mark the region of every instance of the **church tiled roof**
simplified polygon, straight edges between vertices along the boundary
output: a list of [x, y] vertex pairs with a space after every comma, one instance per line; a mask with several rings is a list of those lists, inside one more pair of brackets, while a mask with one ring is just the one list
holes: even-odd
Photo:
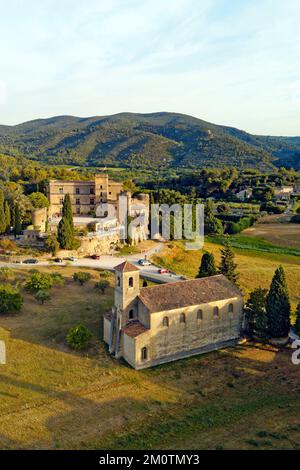
[[147, 328], [138, 321], [134, 321], [127, 324], [124, 329], [124, 333], [128, 336], [133, 337], [135, 337], [146, 331], [148, 331]]
[[126, 261], [123, 262], [115, 267], [114, 269], [120, 272], [126, 272], [139, 271], [139, 269], [135, 266], [126, 260]]
[[182, 281], [156, 286], [142, 288], [140, 292], [139, 298], [146, 307], [151, 313], [183, 308], [189, 306], [198, 305], [221, 300], [230, 299], [242, 296], [241, 291], [223, 275], [210, 276], [212, 277]]

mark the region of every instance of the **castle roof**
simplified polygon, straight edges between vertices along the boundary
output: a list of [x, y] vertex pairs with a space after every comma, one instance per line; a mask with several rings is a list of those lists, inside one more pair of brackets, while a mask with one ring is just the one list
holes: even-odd
[[242, 292], [222, 274], [210, 277], [176, 282], [157, 286], [142, 288], [140, 292], [139, 299], [151, 313], [183, 308], [188, 306], [199, 305], [216, 301], [224, 300], [242, 296]]
[[126, 272], [139, 271], [139, 269], [137, 267], [130, 263], [127, 260], [118, 265], [114, 268], [117, 271], [122, 272]]

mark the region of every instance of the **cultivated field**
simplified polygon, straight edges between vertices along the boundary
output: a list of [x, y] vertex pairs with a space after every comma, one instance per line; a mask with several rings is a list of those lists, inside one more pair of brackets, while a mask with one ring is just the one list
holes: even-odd
[[[197, 449], [236, 448], [240, 449], [271, 448], [300, 448], [300, 368], [291, 364], [291, 351], [281, 351], [262, 345], [246, 345], [185, 360], [144, 371], [136, 372], [124, 364], [120, 364], [109, 356], [102, 341], [102, 316], [112, 305], [113, 291], [110, 287], [104, 295], [96, 292], [93, 287], [100, 274], [91, 270], [94, 279], [82, 287], [71, 282], [72, 268], [61, 268], [66, 277], [66, 285], [51, 290], [52, 300], [42, 306], [27, 294], [24, 307], [20, 315], [0, 317], [0, 339], [7, 340], [8, 364], [0, 366], [0, 449], [102, 449], [163, 448], [178, 449], [184, 448]], [[93, 331], [92, 347], [86, 353], [74, 353], [64, 343], [65, 334], [69, 327], [82, 322]], [[20, 281], [24, 274], [19, 271]]]
[[243, 233], [248, 236], [262, 238], [274, 244], [289, 247], [300, 248], [300, 224], [282, 223], [268, 223], [263, 224], [257, 224], [254, 226], [245, 230]]

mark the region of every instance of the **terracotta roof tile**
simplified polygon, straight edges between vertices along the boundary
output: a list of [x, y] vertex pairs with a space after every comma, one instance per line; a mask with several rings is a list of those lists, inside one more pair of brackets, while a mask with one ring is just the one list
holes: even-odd
[[142, 288], [140, 292], [139, 298], [148, 309], [150, 313], [182, 308], [190, 306], [203, 304], [211, 302], [233, 298], [242, 296], [241, 291], [223, 275], [217, 275], [211, 277], [182, 281], [156, 286]]
[[124, 333], [128, 336], [133, 337], [135, 337], [145, 332], [146, 331], [148, 331], [148, 329], [138, 321], [134, 321], [127, 324], [124, 329]]
[[126, 272], [139, 271], [139, 269], [135, 266], [127, 261], [124, 261], [124, 262], [116, 266], [114, 269], [120, 272]]

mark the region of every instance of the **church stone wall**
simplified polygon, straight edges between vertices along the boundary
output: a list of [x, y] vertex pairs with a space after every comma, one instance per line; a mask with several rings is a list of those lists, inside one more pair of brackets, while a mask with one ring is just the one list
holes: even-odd
[[[145, 334], [140, 335], [135, 338], [136, 352], [136, 360], [135, 367], [139, 369], [174, 360], [179, 358], [201, 353], [202, 347], [204, 352], [218, 348], [223, 344], [225, 345], [236, 342], [240, 336], [243, 316], [243, 302], [242, 298], [235, 298], [202, 305], [151, 314], [151, 330]], [[148, 359], [142, 362], [141, 353], [142, 347], [147, 347], [148, 353]], [[213, 313], [214, 307], [219, 307], [219, 316], [215, 318]], [[197, 311], [202, 309], [203, 319], [201, 320], [197, 319]], [[185, 314], [186, 322], [181, 324], [180, 319], [181, 312]], [[229, 314], [228, 309], [230, 303], [234, 304], [234, 312]], [[169, 326], [163, 326], [163, 321], [164, 317], [168, 317], [169, 321]]]

